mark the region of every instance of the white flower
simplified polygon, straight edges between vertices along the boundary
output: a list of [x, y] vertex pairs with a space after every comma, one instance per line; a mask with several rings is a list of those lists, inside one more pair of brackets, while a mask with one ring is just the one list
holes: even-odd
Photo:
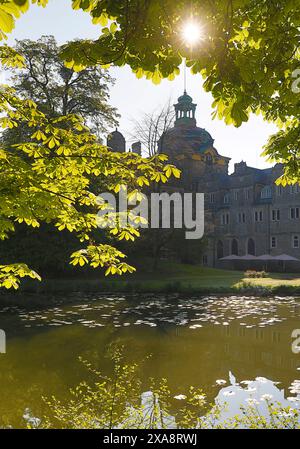
[[174, 396], [175, 399], [180, 400], [185, 400], [186, 398], [186, 396], [182, 394], [181, 394]]
[[223, 379], [218, 379], [217, 381], [216, 379], [216, 384], [219, 385], [223, 385], [227, 383], [227, 381]]
[[247, 398], [246, 401], [249, 405], [255, 405], [259, 404], [259, 401], [255, 400], [257, 399], [251, 398]]
[[198, 400], [205, 400], [206, 396], [203, 394], [198, 394], [200, 395], [196, 395], [194, 398]]
[[271, 400], [273, 397], [273, 396], [269, 394], [265, 394], [261, 396], [261, 399], [267, 401]]

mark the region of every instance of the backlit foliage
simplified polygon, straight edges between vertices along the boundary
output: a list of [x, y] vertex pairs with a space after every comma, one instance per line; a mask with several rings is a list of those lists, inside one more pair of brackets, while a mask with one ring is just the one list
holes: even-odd
[[[237, 127], [247, 121], [251, 113], [262, 114], [265, 120], [275, 122], [281, 130], [270, 139], [263, 154], [271, 160], [284, 163], [284, 174], [278, 183], [300, 183], [299, 160], [300, 96], [292, 87], [295, 82], [294, 73], [300, 68], [299, 34], [300, 24], [300, 6], [298, 0], [273, 1], [267, 0], [219, 0], [215, 1], [181, 0], [71, 0], [73, 9], [80, 9], [91, 15], [93, 23], [99, 26], [99, 38], [95, 40], [82, 40], [66, 44], [61, 53], [67, 67], [80, 71], [86, 67], [99, 65], [103, 67], [129, 65], [138, 78], [145, 77], [157, 84], [164, 78], [172, 79], [179, 74], [183, 57], [193, 74], [202, 74], [205, 90], [213, 94], [213, 116]], [[88, 175], [104, 176], [113, 191], [120, 183], [136, 183], [136, 169], [142, 173], [137, 179], [165, 180], [169, 175], [152, 159], [144, 161], [133, 155], [110, 155], [104, 147], [99, 146], [77, 117], [69, 116], [51, 122], [29, 101], [19, 101], [11, 90], [7, 89], [1, 93], [1, 111], [9, 115], [1, 120], [4, 128], [17, 126], [22, 117], [33, 129], [32, 143], [15, 146], [14, 151], [0, 150], [1, 164], [5, 169], [1, 174], [5, 184], [1, 215], [1, 225], [3, 238], [12, 229], [14, 220], [23, 221], [32, 226], [38, 226], [40, 220], [54, 221], [59, 228], [79, 233], [81, 239], [86, 241], [95, 225], [93, 213], [87, 213], [85, 207], [95, 208], [95, 200], [89, 189]], [[0, 37], [4, 40], [14, 27], [15, 20], [34, 3], [44, 7], [48, 0], [0, 0]], [[191, 48], [182, 40], [182, 25], [192, 17], [201, 24], [203, 38], [197, 47]], [[4, 45], [0, 53], [3, 64], [21, 66], [22, 58]], [[74, 263], [84, 264], [91, 253], [95, 264], [93, 243], [84, 253], [73, 256]], [[116, 253], [113, 270], [124, 271], [126, 266], [120, 265], [120, 255]], [[99, 250], [99, 265], [106, 264], [101, 255], [105, 247]], [[132, 232], [127, 229], [122, 236], [131, 240]]]
[[[76, 234], [81, 242], [86, 245], [72, 255], [72, 264], [82, 266], [89, 263], [93, 268], [101, 267], [106, 269], [106, 274], [120, 274], [134, 271], [133, 267], [124, 262], [125, 255], [113, 246], [94, 243], [92, 236], [93, 232], [105, 217], [99, 218], [96, 213], [106, 205], [98, 200], [91, 186], [91, 177], [98, 179], [104, 191], [118, 192], [123, 185], [127, 186], [129, 195], [138, 192], [140, 188], [153, 182], [166, 182], [171, 175], [179, 176], [179, 171], [173, 166], [163, 164], [167, 157], [162, 155], [144, 159], [133, 153], [113, 153], [106, 147], [98, 143], [97, 139], [84, 124], [82, 118], [72, 114], [56, 117], [50, 117], [41, 112], [33, 101], [19, 98], [11, 87], [2, 85], [0, 92], [0, 123], [3, 129], [12, 128], [25, 125], [31, 129], [31, 140], [6, 147], [4, 143], [0, 149], [0, 239], [8, 238], [10, 233], [14, 231], [16, 223], [23, 223], [32, 227], [39, 227], [41, 222], [52, 223], [60, 230], [67, 230]], [[20, 277], [29, 276], [33, 278], [40, 278], [24, 264], [0, 266], [0, 286], [17, 288]], [[124, 229], [117, 213], [115, 219], [116, 225], [109, 231], [117, 240], [128, 239], [133, 240], [140, 235], [135, 227], [127, 225]], [[16, 56], [12, 51], [12, 60], [5, 59], [5, 64], [14, 65]], [[22, 60], [17, 58], [17, 63]]]

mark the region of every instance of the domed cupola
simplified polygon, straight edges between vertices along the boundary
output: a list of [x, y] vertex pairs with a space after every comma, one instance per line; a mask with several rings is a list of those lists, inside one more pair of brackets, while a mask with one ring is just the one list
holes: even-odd
[[122, 133], [118, 131], [117, 127], [116, 130], [111, 133], [107, 136], [107, 146], [112, 150], [116, 152], [125, 152], [126, 150], [126, 142], [124, 137]]
[[180, 126], [195, 127], [196, 125], [195, 113], [197, 105], [193, 103], [192, 97], [188, 95], [186, 91], [184, 91], [184, 94], [178, 98], [178, 103], [174, 105], [176, 114], [175, 127]]
[[186, 91], [184, 91], [184, 94], [178, 98], [178, 103], [192, 103], [192, 97], [188, 95]]

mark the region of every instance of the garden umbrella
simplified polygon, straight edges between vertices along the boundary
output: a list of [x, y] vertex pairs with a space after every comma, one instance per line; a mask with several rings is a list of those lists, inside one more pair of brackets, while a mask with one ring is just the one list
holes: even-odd
[[231, 255], [224, 257], [219, 260], [233, 260], [240, 259], [240, 257], [236, 255]]
[[289, 261], [298, 261], [300, 260], [292, 256], [286, 254], [282, 254], [277, 256], [273, 259], [284, 262], [283, 263], [283, 267], [284, 273], [286, 270], [286, 262]]
[[282, 255], [275, 256], [274, 259], [284, 261], [298, 261], [300, 260], [292, 256], [285, 254], [280, 254]]
[[275, 258], [274, 256], [267, 254], [263, 254], [265, 255], [258, 256], [257, 259], [262, 260], [274, 260]]

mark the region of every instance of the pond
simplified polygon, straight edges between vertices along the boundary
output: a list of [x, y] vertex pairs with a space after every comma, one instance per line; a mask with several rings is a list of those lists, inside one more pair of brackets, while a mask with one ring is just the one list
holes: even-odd
[[7, 344], [6, 354], [0, 354], [0, 426], [25, 427], [23, 415], [42, 416], [45, 405], [42, 398], [54, 395], [63, 401], [68, 401], [68, 390], [83, 380], [88, 380], [89, 374], [79, 358], [89, 361], [104, 373], [109, 374], [112, 369], [112, 362], [108, 355], [111, 344], [123, 345], [125, 359], [141, 364], [141, 377], [146, 386], [148, 377], [167, 378], [171, 391], [178, 396], [183, 395], [191, 385], [202, 388], [210, 402], [226, 400], [229, 407], [226, 413], [231, 417], [250, 397], [260, 401], [262, 395], [267, 394], [287, 405], [300, 406], [300, 355], [292, 351], [292, 331], [300, 327], [300, 299], [292, 297], [260, 298], [231, 296], [185, 297], [177, 294], [167, 296], [151, 295], [117, 296], [76, 294], [69, 298], [57, 297], [55, 303], [36, 310], [14, 306], [0, 308], [0, 328], [6, 332]]

